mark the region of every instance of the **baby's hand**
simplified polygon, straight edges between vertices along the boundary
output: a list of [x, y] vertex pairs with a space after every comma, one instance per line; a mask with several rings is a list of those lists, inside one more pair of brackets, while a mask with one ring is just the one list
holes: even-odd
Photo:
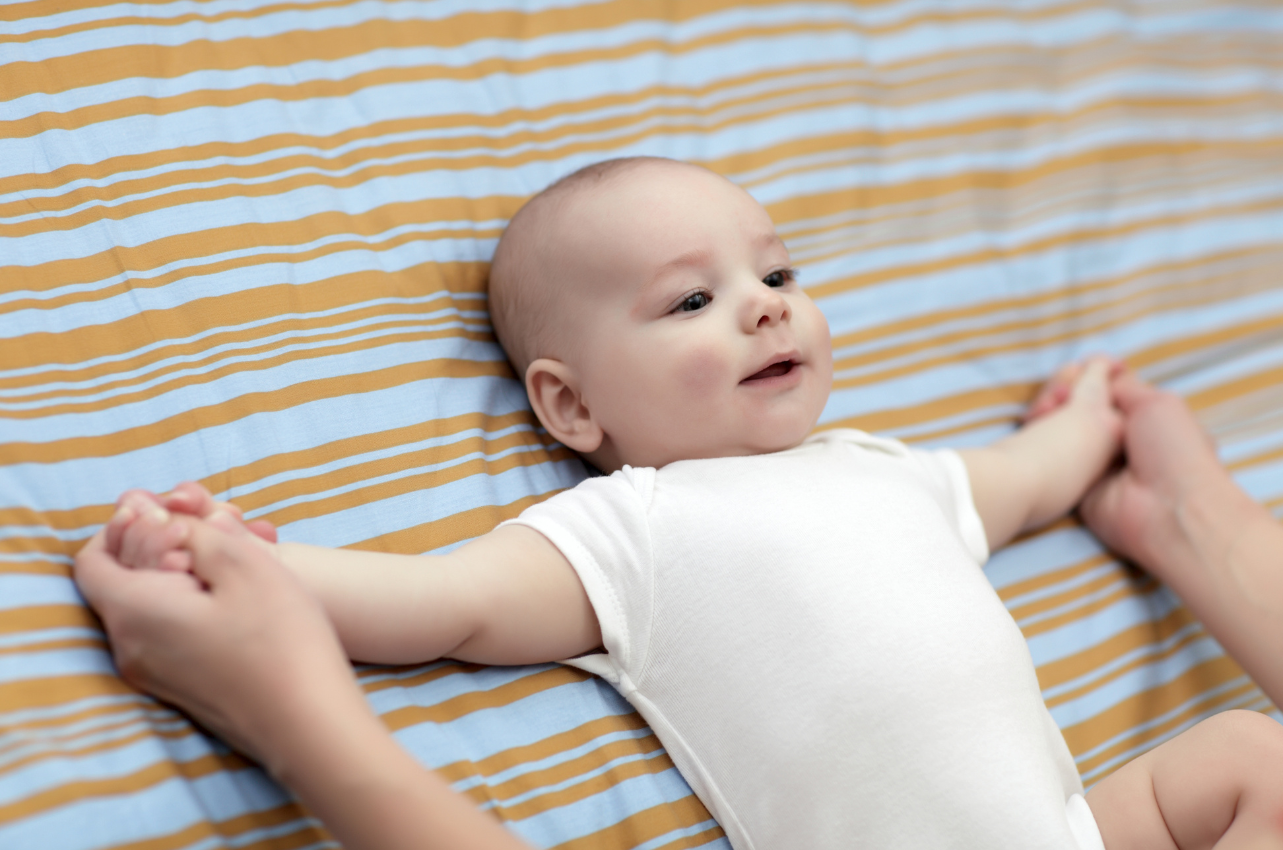
[[182, 548], [188, 527], [175, 515], [188, 515], [202, 519], [224, 532], [236, 535], [251, 532], [251, 539], [268, 549], [273, 549], [277, 538], [276, 530], [270, 522], [261, 520], [245, 523], [239, 508], [229, 503], [216, 501], [204, 487], [193, 482], [184, 482], [167, 495], [159, 496], [144, 490], [129, 490], [118, 499], [116, 512], [106, 526], [104, 548], [122, 564], [135, 569], [158, 569], [192, 571], [191, 556]]
[[1125, 363], [1103, 355], [1095, 355], [1083, 361], [1069, 363], [1061, 367], [1041, 389], [1026, 412], [1024, 418], [1025, 424], [1052, 413], [1070, 404], [1098, 410], [1109, 427], [1111, 432], [1121, 437], [1121, 415], [1112, 399], [1111, 381], [1126, 369]]
[[143, 491], [129, 491], [121, 497], [115, 514], [106, 526], [105, 547], [122, 565], [136, 569], [192, 572], [191, 554], [183, 548], [189, 530], [184, 523], [163, 507], [154, 495]]
[[207, 489], [198, 483], [187, 481], [179, 484], [162, 499], [163, 506], [173, 512], [188, 514], [200, 518], [229, 533], [235, 533], [245, 529], [267, 544], [275, 544], [278, 538], [276, 529], [270, 521], [262, 520], [244, 521], [241, 509], [233, 503], [216, 501]]

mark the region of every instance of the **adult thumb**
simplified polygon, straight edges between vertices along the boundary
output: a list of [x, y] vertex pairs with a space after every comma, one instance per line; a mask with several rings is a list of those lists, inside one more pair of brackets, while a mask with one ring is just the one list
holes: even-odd
[[1155, 395], [1159, 392], [1155, 387], [1141, 380], [1134, 372], [1127, 370], [1113, 377], [1110, 387], [1114, 404], [1126, 415], [1130, 414], [1138, 406]]
[[213, 590], [231, 581], [248, 567], [255, 555], [262, 556], [266, 555], [236, 535], [230, 534], [210, 522], [190, 517], [184, 517], [178, 522], [183, 522], [189, 527], [184, 546], [192, 554], [192, 572]]

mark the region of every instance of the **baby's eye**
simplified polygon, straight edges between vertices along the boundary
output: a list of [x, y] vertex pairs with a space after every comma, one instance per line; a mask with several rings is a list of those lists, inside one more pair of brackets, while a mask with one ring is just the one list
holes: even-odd
[[775, 288], [783, 287], [796, 279], [796, 270], [791, 268], [786, 268], [772, 272], [763, 278], [763, 283], [770, 287]]
[[676, 309], [677, 312], [692, 312], [697, 311], [707, 306], [711, 301], [709, 294], [702, 291], [698, 291], [686, 296]]

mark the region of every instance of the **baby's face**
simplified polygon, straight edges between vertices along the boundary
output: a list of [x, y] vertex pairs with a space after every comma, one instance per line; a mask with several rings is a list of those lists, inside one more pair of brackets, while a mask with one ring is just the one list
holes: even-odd
[[626, 464], [659, 467], [676, 460], [765, 453], [795, 446], [810, 433], [827, 401], [833, 375], [830, 336], [825, 317], [794, 280], [788, 253], [765, 210], [745, 192], [718, 176], [697, 168], [664, 164], [635, 169], [585, 193], [572, 207], [566, 249], [566, 282], [574, 296], [572, 325], [581, 336], [571, 366], [580, 377], [583, 401], [606, 434], [602, 449], [589, 455], [606, 470]]

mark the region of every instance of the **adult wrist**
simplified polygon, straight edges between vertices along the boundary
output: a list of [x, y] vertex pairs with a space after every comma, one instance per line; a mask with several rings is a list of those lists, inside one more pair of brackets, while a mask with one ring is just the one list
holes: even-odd
[[1196, 569], [1202, 572], [1214, 572], [1228, 568], [1236, 543], [1244, 537], [1249, 529], [1263, 520], [1273, 521], [1265, 508], [1255, 502], [1226, 475], [1221, 483], [1184, 493], [1174, 506], [1176, 533], [1170, 543], [1180, 550], [1170, 555], [1187, 569]]

